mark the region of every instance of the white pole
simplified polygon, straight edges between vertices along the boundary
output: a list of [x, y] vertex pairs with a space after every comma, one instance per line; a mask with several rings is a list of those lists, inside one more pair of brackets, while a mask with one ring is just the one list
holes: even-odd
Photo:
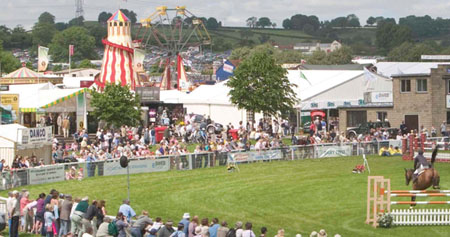
[[71, 57], [70, 44], [69, 46], [69, 75], [70, 77], [71, 69]]

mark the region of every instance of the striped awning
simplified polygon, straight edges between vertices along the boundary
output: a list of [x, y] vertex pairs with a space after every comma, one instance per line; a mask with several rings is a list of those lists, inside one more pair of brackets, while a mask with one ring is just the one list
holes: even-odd
[[29, 112], [36, 112], [36, 108], [20, 108], [20, 112], [24, 113]]
[[85, 88], [76, 92], [66, 96], [58, 99], [52, 102], [41, 107], [42, 108], [48, 108], [60, 103], [68, 100], [74, 97], [84, 93], [89, 89]]

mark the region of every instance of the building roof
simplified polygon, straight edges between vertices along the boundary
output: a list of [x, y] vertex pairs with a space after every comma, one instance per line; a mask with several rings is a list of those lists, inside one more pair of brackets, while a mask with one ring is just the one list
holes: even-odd
[[128, 17], [122, 12], [119, 10], [111, 16], [108, 20], [108, 22], [111, 21], [128, 22], [130, 21]]
[[430, 74], [432, 68], [436, 68], [442, 64], [446, 65], [450, 65], [450, 62], [378, 62], [373, 66], [376, 66], [378, 74], [388, 77], [403, 75], [417, 75]]
[[354, 64], [334, 65], [317, 65], [307, 64], [303, 64], [299, 66], [300, 69], [307, 70], [363, 70], [364, 67], [368, 65], [360, 64]]
[[27, 128], [19, 124], [9, 124], [7, 125], [0, 125], [0, 133], [2, 137], [6, 138], [15, 142], [18, 142], [18, 133], [17, 131], [18, 129]]
[[39, 73], [27, 68], [28, 67], [22, 67], [10, 73], [3, 77], [4, 78], [37, 78], [42, 75], [39, 74]]
[[393, 103], [365, 103], [367, 104], [357, 105], [348, 105], [338, 106], [338, 108], [349, 108], [347, 109], [356, 108], [391, 108], [393, 107]]
[[[86, 70], [94, 70], [99, 72], [101, 71], [100, 69], [92, 68], [75, 68], [77, 69], [72, 69], [71, 68], [70, 73], [73, 73]], [[65, 69], [63, 70], [62, 70], [54, 72], [54, 74], [67, 74], [69, 73], [69, 69]]]

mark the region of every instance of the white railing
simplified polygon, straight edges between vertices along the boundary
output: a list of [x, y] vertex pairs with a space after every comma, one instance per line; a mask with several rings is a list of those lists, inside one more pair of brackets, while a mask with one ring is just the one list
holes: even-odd
[[393, 218], [393, 225], [450, 225], [450, 209], [396, 209], [391, 211], [390, 215], [391, 214]]

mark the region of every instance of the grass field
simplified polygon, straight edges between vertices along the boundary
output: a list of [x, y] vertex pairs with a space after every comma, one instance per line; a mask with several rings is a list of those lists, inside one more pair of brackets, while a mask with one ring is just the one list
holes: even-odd
[[[296, 234], [309, 235], [314, 230], [325, 229], [331, 237], [338, 232], [343, 236], [424, 236], [449, 236], [449, 227], [443, 226], [421, 227], [396, 227], [389, 229], [375, 229], [365, 223], [367, 174], [352, 174], [351, 170], [357, 164], [363, 163], [361, 157], [347, 157], [343, 158], [334, 158], [281, 162], [259, 163], [240, 165], [240, 172], [227, 173], [224, 167], [186, 171], [174, 171], [159, 173], [139, 174], [131, 176], [131, 205], [137, 211], [148, 210], [152, 218], [159, 216], [166, 220], [170, 218], [178, 222], [184, 212], [209, 218], [218, 217], [219, 221], [226, 220], [230, 223], [234, 223], [238, 220], [253, 222], [255, 233], [259, 234], [260, 227], [265, 226], [269, 229], [269, 236], [275, 235], [277, 229], [284, 228], [290, 237]], [[47, 192], [53, 187], [61, 192], [79, 196], [89, 195], [90, 199], [106, 199], [109, 215], [115, 215], [122, 199], [126, 198], [126, 176], [114, 176], [112, 177], [99, 177], [78, 181], [71, 181], [27, 187], [33, 197], [42, 192]], [[410, 168], [413, 164], [400, 158], [368, 157], [372, 175], [382, 175], [391, 179], [393, 189], [406, 189], [404, 179], [403, 168]], [[450, 164], [436, 163], [436, 168], [441, 172], [441, 189], [450, 189]], [[446, 200], [443, 198], [420, 198], [417, 200]], [[1, 192], [0, 196], [5, 196], [6, 192]], [[434, 208], [444, 208], [444, 206], [434, 206]]]

